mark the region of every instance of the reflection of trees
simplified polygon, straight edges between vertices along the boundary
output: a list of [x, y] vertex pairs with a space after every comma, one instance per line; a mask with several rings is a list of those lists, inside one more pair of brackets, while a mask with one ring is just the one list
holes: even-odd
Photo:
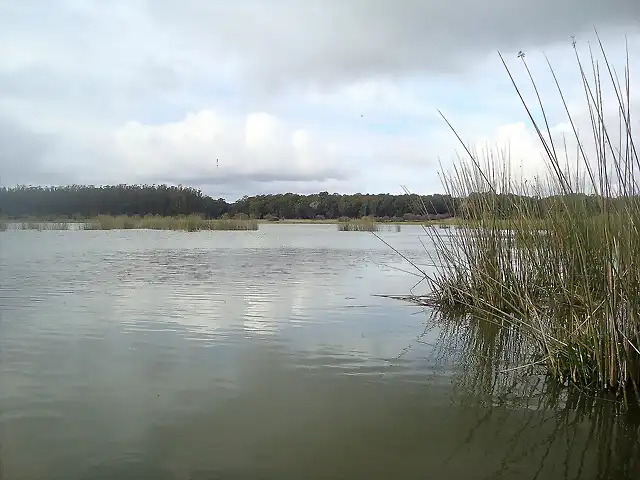
[[437, 345], [439, 357], [455, 363], [458, 371], [455, 381], [455, 401], [478, 413], [477, 421], [448, 461], [455, 461], [456, 454], [469, 446], [479, 433], [501, 439], [493, 448], [505, 445], [502, 463], [491, 478], [513, 478], [515, 471], [521, 472], [515, 477], [539, 479], [555, 478], [572, 479], [640, 479], [640, 408], [635, 404], [624, 404], [612, 397], [602, 396], [596, 397], [576, 388], [562, 387], [548, 380], [531, 366], [521, 367], [530, 358], [518, 333], [513, 329], [479, 319], [455, 319], [441, 317], [433, 319], [441, 332]]

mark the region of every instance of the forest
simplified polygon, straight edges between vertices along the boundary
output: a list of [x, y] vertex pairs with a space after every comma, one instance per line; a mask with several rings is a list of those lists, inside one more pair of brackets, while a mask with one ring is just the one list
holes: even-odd
[[[493, 195], [491, 202], [487, 203], [487, 193], [472, 193], [463, 199], [439, 194], [423, 196], [416, 195], [366, 194], [341, 194], [324, 192], [308, 195], [291, 193], [247, 196], [230, 203], [221, 198], [214, 198], [195, 188], [180, 186], [154, 185], [136, 185], [92, 186], [73, 185], [52, 187], [32, 186], [0, 187], [0, 215], [12, 219], [28, 218], [57, 219], [91, 218], [99, 215], [126, 216], [158, 215], [168, 217], [190, 215], [198, 215], [208, 219], [244, 217], [269, 220], [290, 219], [315, 220], [370, 217], [383, 221], [410, 221], [453, 217], [469, 217], [475, 203], [492, 204], [492, 215], [498, 218], [508, 218], [516, 209], [518, 213], [525, 211], [531, 216], [544, 218], [555, 205], [567, 205], [573, 202], [578, 210], [591, 215], [600, 214], [606, 202], [600, 197], [581, 194], [563, 198], [560, 203], [556, 197], [543, 198], [511, 195]], [[615, 201], [608, 204], [615, 206]]]
[[337, 219], [343, 217], [356, 218], [371, 216], [382, 219], [411, 220], [421, 217], [445, 217], [453, 215], [455, 208], [453, 199], [449, 196], [439, 195], [422, 196], [414, 195], [364, 194], [332, 194], [325, 192], [309, 195], [303, 195], [291, 193], [253, 196], [246, 196], [235, 202], [229, 203], [222, 198], [213, 198], [191, 187], [159, 185], [139, 185], [93, 186], [72, 185], [52, 187], [29, 186], [5, 187], [0, 188], [0, 214], [11, 219], [32, 217], [45, 219], [74, 218], [89, 218], [101, 215], [148, 215], [175, 216], [196, 214], [211, 219], [227, 217], [246, 216], [257, 219]]

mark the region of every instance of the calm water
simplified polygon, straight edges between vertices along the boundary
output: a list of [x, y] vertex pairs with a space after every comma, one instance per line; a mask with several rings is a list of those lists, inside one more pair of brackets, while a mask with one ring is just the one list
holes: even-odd
[[[0, 233], [0, 452], [2, 480], [68, 479], [405, 479], [640, 478], [637, 418], [617, 415], [607, 402], [580, 401], [579, 407], [551, 395], [536, 396], [516, 391], [477, 362], [469, 363], [455, 353], [467, 329], [447, 338], [440, 324], [419, 308], [372, 294], [407, 294], [417, 278], [401, 271], [408, 265], [371, 233], [337, 232], [334, 225], [262, 225], [260, 231], [188, 233], [143, 231], [101, 232], [11, 231]], [[411, 258], [426, 263], [419, 227], [403, 227], [402, 232], [383, 232], [382, 237]]]

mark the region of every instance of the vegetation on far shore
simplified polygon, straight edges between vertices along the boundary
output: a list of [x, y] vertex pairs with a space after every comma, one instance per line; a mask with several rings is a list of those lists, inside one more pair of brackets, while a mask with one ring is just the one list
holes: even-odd
[[[33, 219], [11, 220], [0, 220], [0, 231], [13, 230], [35, 230], [39, 231], [56, 230], [105, 230], [128, 229], [175, 230], [188, 231], [215, 230], [258, 230], [260, 224], [267, 221], [240, 217], [216, 219], [206, 219], [196, 215], [171, 217], [149, 216], [115, 216], [102, 215], [91, 219], [62, 220], [52, 221]], [[281, 223], [297, 224], [308, 223], [333, 224], [337, 225], [339, 231], [350, 231], [373, 232], [383, 230], [401, 232], [401, 225], [393, 222], [383, 223], [367, 216], [361, 219], [352, 219], [344, 218], [324, 221], [308, 220], [285, 221]]]
[[171, 230], [193, 232], [207, 230], [259, 230], [258, 220], [243, 218], [207, 219], [197, 215], [166, 217], [148, 215], [144, 216], [118, 216], [100, 215], [91, 219], [80, 219], [73, 221], [41, 221], [37, 220], [5, 221], [0, 222], [0, 230], [14, 229], [21, 230], [36, 230], [40, 231], [51, 230], [105, 230], [128, 229]]
[[[223, 199], [214, 199], [193, 188], [184, 187], [125, 185], [101, 187], [83, 186], [43, 187], [21, 186], [10, 188], [0, 187], [0, 211], [5, 218], [12, 219], [60, 222], [64, 221], [93, 219], [100, 215], [133, 217], [138, 216], [182, 217], [196, 215], [206, 219], [218, 219], [244, 217], [264, 221], [303, 222], [341, 222], [345, 217], [352, 220], [373, 217], [378, 222], [440, 223], [454, 217], [452, 223], [464, 221], [465, 204], [469, 199], [448, 194], [421, 196], [417, 195], [361, 194], [342, 195], [323, 192], [311, 195], [283, 194], [246, 197], [229, 204]], [[543, 217], [556, 199], [525, 197], [521, 195], [505, 194], [500, 199], [496, 213], [501, 219], [511, 215], [510, 206], [515, 198], [527, 203], [539, 217]], [[589, 195], [580, 200], [588, 204], [590, 212], [595, 215], [600, 213], [600, 203], [598, 197]]]
[[[82, 186], [39, 187], [35, 186], [0, 187], [0, 212], [10, 219], [22, 219], [33, 217], [41, 220], [78, 219], [94, 218], [99, 215], [122, 216], [142, 216], [151, 215], [167, 217], [197, 215], [210, 219], [243, 216], [260, 220], [273, 221], [278, 220], [335, 221], [343, 217], [354, 219], [371, 216], [383, 221], [411, 221], [444, 218], [453, 215], [453, 200], [442, 195], [420, 196], [416, 195], [362, 194], [343, 195], [324, 192], [311, 195], [301, 195], [290, 193], [274, 195], [246, 196], [236, 202], [228, 203], [222, 198], [214, 199], [193, 188], [161, 185], [119, 185], [102, 187]], [[429, 205], [426, 213], [421, 205]]]
[[258, 222], [253, 219], [239, 218], [233, 219], [229, 218], [225, 219], [207, 219], [197, 215], [165, 217], [151, 215], [141, 216], [113, 216], [101, 215], [87, 223], [85, 229], [111, 230], [114, 229], [140, 229], [163, 230], [178, 230], [192, 232], [206, 230], [258, 230]]
[[[519, 346], [528, 356], [515, 368], [542, 367], [556, 381], [590, 391], [613, 392], [623, 399], [638, 398], [640, 383], [640, 194], [637, 183], [640, 161], [631, 129], [628, 63], [619, 79], [600, 44], [602, 61], [590, 56], [587, 67], [575, 50], [592, 128], [591, 141], [578, 134], [575, 120], [566, 108], [578, 158], [571, 158], [566, 143], [560, 145], [551, 133], [542, 101], [538, 98], [539, 114], [520, 97], [545, 151], [548, 169], [546, 180], [528, 181], [514, 178], [508, 156], [494, 153], [481, 156], [465, 147], [467, 154], [443, 178], [449, 196], [465, 200], [459, 206], [466, 221], [450, 236], [441, 235], [438, 229], [426, 229], [436, 246], [432, 271], [424, 273], [432, 287], [429, 295], [411, 298], [446, 315], [489, 322], [506, 331], [517, 330]], [[605, 103], [603, 96], [603, 76], [610, 81], [617, 103]], [[610, 108], [617, 110], [619, 120], [613, 128], [606, 122]], [[546, 205], [542, 216], [539, 202], [530, 202], [531, 198], [545, 198]], [[505, 67], [519, 95], [520, 90], [505, 62]], [[559, 85], [562, 107], [567, 107]], [[530, 75], [526, 62], [522, 56], [525, 70]], [[510, 214], [503, 215], [505, 206]]]

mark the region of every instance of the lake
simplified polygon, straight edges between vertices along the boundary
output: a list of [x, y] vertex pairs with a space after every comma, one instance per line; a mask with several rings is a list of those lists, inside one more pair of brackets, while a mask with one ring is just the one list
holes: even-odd
[[[63, 479], [481, 479], [623, 479], [640, 477], [638, 415], [620, 413], [608, 402], [509, 385], [507, 373], [495, 375], [495, 365], [470, 360], [459, 345], [474, 332], [460, 325], [450, 329], [422, 308], [375, 294], [404, 295], [417, 283], [411, 266], [372, 233], [338, 232], [335, 225], [264, 225], [256, 232], [70, 231], [8, 231], [0, 233], [0, 455], [2, 480]], [[428, 265], [428, 242], [419, 226], [403, 226], [401, 232], [383, 231], [379, 236], [413, 261]], [[539, 382], [532, 374], [527, 382]]]

